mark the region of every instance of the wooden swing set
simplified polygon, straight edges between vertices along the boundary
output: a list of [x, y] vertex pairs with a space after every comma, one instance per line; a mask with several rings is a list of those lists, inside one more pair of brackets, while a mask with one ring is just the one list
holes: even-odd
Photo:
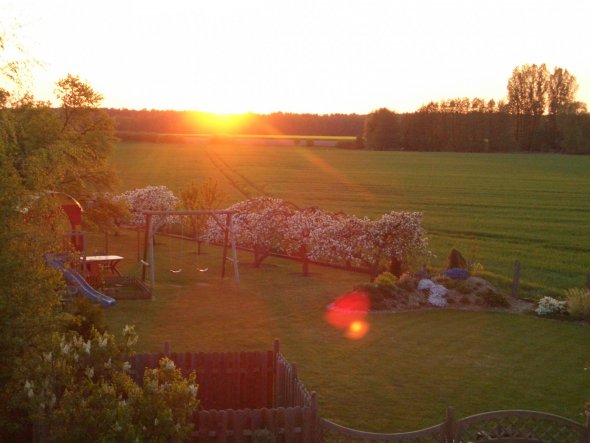
[[[144, 248], [144, 257], [140, 261], [143, 267], [142, 272], [142, 279], [145, 283], [147, 271], [149, 270], [149, 277], [152, 299], [155, 299], [155, 258], [154, 237], [159, 228], [163, 226], [167, 221], [168, 217], [172, 217], [189, 216], [193, 217], [207, 215], [212, 217], [222, 230], [224, 235], [221, 274], [221, 278], [224, 278], [226, 274], [226, 262], [230, 260], [233, 264], [235, 282], [239, 287], [240, 281], [238, 266], [237, 251], [232, 218], [234, 211], [220, 210], [197, 210], [193, 211], [142, 211], [146, 218], [146, 224]], [[170, 269], [171, 273], [178, 273], [182, 272], [182, 267]], [[198, 272], [207, 272], [209, 268], [201, 268], [197, 267]], [[232, 258], [228, 257], [228, 251], [231, 246]]]

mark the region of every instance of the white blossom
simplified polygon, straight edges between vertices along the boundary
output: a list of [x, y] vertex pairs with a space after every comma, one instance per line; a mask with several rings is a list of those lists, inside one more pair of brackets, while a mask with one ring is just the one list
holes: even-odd
[[545, 296], [539, 300], [538, 305], [535, 311], [539, 315], [545, 315], [558, 314], [566, 311], [566, 301], [560, 301], [548, 296]]
[[94, 376], [94, 368], [92, 367], [86, 367], [85, 371], [85, 375], [90, 379], [92, 379]]
[[89, 339], [88, 341], [83, 343], [82, 346], [83, 349], [86, 354], [90, 354], [91, 348], [91, 342]]
[[[147, 210], [162, 211], [168, 211], [173, 210], [177, 207], [179, 200], [166, 186], [148, 186], [148, 187], [127, 191], [117, 196], [113, 197], [113, 201], [123, 201], [127, 203], [131, 214], [130, 224], [136, 226], [141, 226], [145, 225], [145, 217], [142, 212]], [[166, 218], [160, 218], [154, 221], [159, 224], [165, 222]]]

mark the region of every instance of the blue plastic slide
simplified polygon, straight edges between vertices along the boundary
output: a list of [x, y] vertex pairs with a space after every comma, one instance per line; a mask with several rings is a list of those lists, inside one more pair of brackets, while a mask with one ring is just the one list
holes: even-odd
[[84, 278], [84, 277], [77, 272], [71, 269], [65, 267], [62, 261], [55, 257], [46, 260], [50, 266], [61, 270], [68, 284], [77, 288], [80, 293], [95, 303], [100, 303], [102, 307], [106, 308], [115, 304], [116, 300], [94, 289]]

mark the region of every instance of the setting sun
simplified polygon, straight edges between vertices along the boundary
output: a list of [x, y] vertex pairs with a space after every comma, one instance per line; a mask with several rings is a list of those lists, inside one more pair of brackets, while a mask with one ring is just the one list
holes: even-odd
[[216, 134], [222, 134], [235, 133], [247, 119], [247, 114], [210, 113], [198, 113], [194, 112], [193, 117], [194, 121], [200, 123], [210, 129], [211, 133]]

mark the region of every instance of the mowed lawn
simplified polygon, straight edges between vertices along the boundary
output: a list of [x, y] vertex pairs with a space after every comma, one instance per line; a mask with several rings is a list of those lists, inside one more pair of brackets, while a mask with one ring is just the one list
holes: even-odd
[[[582, 368], [590, 356], [590, 329], [589, 325], [538, 318], [532, 315], [444, 310], [369, 315], [369, 333], [363, 338], [353, 342], [326, 322], [324, 316], [328, 303], [350, 290], [353, 285], [367, 278], [361, 275], [312, 266], [311, 277], [301, 277], [299, 264], [279, 259], [269, 259], [260, 270], [249, 266], [251, 254], [240, 254], [241, 286], [236, 288], [231, 270], [225, 280], [220, 279], [220, 247], [207, 246], [204, 254], [197, 257], [192, 244], [176, 239], [158, 238], [156, 248], [156, 299], [152, 301], [121, 301], [105, 313], [113, 331], [120, 331], [125, 324], [135, 324], [140, 336], [139, 349], [155, 351], [168, 341], [176, 351], [224, 351], [272, 349], [273, 339], [280, 339], [282, 351], [290, 361], [297, 363], [300, 376], [308, 388], [317, 392], [322, 416], [343, 424], [365, 430], [399, 432], [414, 430], [441, 422], [449, 405], [454, 406], [458, 417], [491, 410], [516, 408], [548, 411], [582, 422], [581, 407], [590, 396], [590, 374]], [[121, 265], [123, 273], [139, 275], [134, 232], [124, 231], [110, 242], [110, 251], [126, 256]], [[183, 268], [182, 273], [174, 274], [168, 270]], [[197, 270], [204, 267], [210, 270], [204, 273]]]
[[483, 264], [487, 276], [505, 290], [509, 289], [514, 261], [523, 263], [521, 295], [537, 299], [544, 294], [560, 296], [565, 288], [584, 286], [590, 267], [590, 157], [552, 155], [431, 153], [352, 151], [324, 148], [282, 147], [235, 145], [119, 143], [114, 156], [114, 163], [121, 179], [119, 189], [124, 190], [149, 185], [167, 185], [175, 192], [191, 180], [202, 181], [209, 177], [217, 179], [229, 195], [227, 204], [264, 193], [289, 200], [300, 206], [318, 206], [325, 209], [375, 217], [392, 210], [422, 211], [432, 250], [436, 255], [431, 264], [442, 269], [452, 246], [458, 249], [468, 258], [474, 257]]

